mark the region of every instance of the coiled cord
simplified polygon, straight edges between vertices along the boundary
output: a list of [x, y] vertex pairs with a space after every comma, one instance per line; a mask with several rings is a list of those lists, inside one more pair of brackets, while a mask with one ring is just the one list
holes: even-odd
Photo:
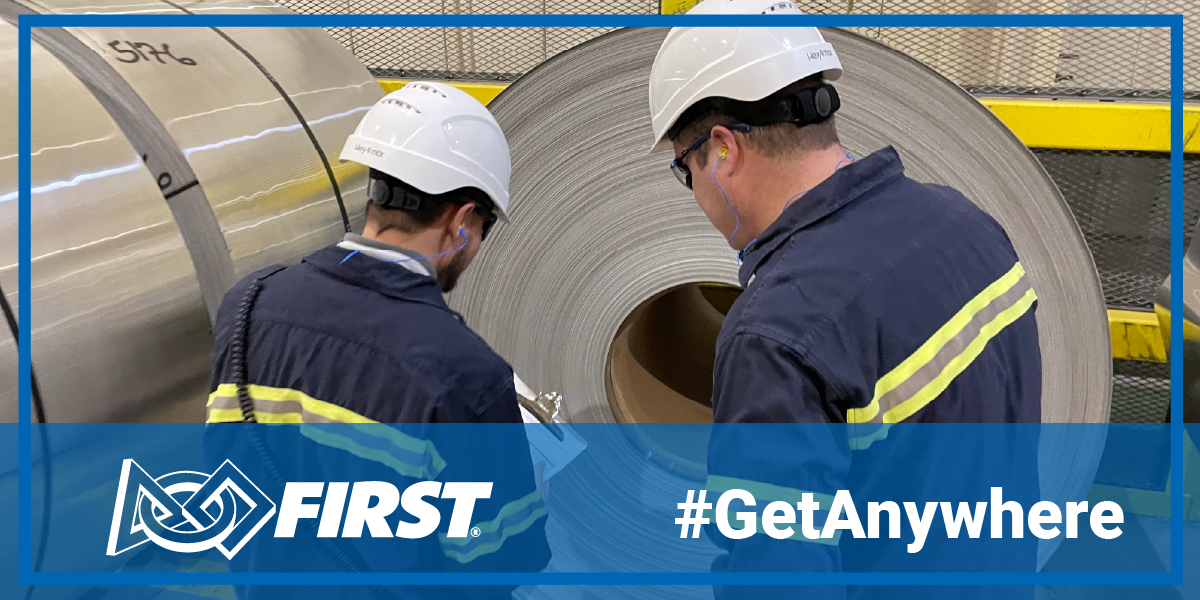
[[230, 348], [230, 359], [239, 401], [244, 423], [257, 423], [253, 401], [248, 391], [248, 376], [246, 360], [247, 341], [250, 323], [250, 315], [266, 278], [278, 271], [276, 271], [256, 279], [241, 299], [236, 316], [234, 334]]
[[[230, 360], [244, 423], [257, 424], [253, 400], [248, 391], [247, 351], [251, 314], [265, 280], [284, 269], [280, 268], [263, 275], [254, 281], [239, 302], [233, 337], [230, 344]], [[274, 458], [261, 439], [257, 427], [249, 427], [248, 431], [250, 444], [257, 457], [272, 479], [282, 490], [286, 485], [286, 479]], [[330, 539], [317, 536], [318, 540], [328, 553], [347, 571], [359, 573], [364, 572], [365, 562], [360, 555], [353, 557]], [[398, 600], [391, 592], [379, 585], [368, 585], [369, 589], [381, 600]], [[316, 537], [318, 527], [316, 521], [305, 519], [306, 523]]]

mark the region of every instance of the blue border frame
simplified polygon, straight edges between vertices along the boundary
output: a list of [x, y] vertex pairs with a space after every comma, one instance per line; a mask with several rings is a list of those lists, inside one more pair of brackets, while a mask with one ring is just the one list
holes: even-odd
[[1183, 15], [830, 15], [762, 16], [604, 15], [22, 15], [18, 17], [19, 181], [19, 413], [18, 441], [19, 487], [18, 536], [18, 583], [42, 585], [172, 585], [257, 584], [364, 585], [368, 584], [457, 585], [713, 585], [761, 584], [952, 585], [1181, 585], [1183, 581], [1182, 525], [1182, 459], [1183, 455], [1182, 360], [1172, 360], [1171, 435], [1171, 570], [1163, 573], [569, 573], [133, 573], [31, 572], [31, 427], [30, 406], [31, 280], [30, 213], [31, 191], [30, 147], [31, 27], [596, 27], [747, 26], [779, 25], [841, 27], [1149, 27], [1171, 29], [1171, 275], [1172, 335], [1171, 356], [1182, 357], [1182, 307]]

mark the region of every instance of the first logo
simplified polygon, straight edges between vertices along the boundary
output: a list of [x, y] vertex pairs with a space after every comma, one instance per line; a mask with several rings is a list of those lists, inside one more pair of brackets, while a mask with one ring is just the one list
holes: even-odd
[[124, 459], [122, 468], [107, 548], [107, 555], [114, 556], [150, 541], [167, 550], [183, 553], [197, 553], [216, 548], [227, 558], [232, 558], [276, 512], [276, 505], [228, 459], [212, 475], [191, 471], [177, 471], [153, 478], [132, 459]]

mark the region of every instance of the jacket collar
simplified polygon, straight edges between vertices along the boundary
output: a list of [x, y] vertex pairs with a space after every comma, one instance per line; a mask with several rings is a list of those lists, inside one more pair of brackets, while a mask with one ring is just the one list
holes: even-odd
[[423, 303], [452, 313], [461, 320], [446, 304], [435, 278], [417, 273], [391, 263], [333, 245], [319, 250], [304, 258], [305, 262], [327, 275], [355, 286], [401, 300]]
[[741, 286], [746, 287], [759, 268], [776, 249], [797, 233], [854, 202], [876, 187], [903, 176], [904, 168], [894, 147], [888, 146], [842, 168], [796, 200], [761, 234], [745, 248], [739, 274]]
[[425, 257], [415, 252], [402, 247], [367, 238], [360, 235], [347, 232], [338, 246], [352, 251], [357, 250], [367, 255], [377, 259], [391, 262], [414, 272], [436, 278], [436, 271], [432, 263]]

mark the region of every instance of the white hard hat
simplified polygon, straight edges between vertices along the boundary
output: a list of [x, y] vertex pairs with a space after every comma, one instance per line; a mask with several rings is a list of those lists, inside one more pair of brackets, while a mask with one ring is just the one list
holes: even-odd
[[[841, 64], [832, 46], [825, 42], [817, 28], [777, 27], [676, 27], [669, 32], [654, 61], [649, 82], [649, 98], [655, 142], [650, 152], [671, 149], [671, 142], [665, 135], [688, 108], [705, 98], [722, 97], [743, 101], [761, 100], [797, 81], [818, 73], [831, 82], [842, 74]], [[790, 0], [703, 0], [686, 14], [803, 14]]]
[[348, 137], [340, 157], [344, 161], [353, 161], [387, 174], [428, 194], [435, 195], [466, 187], [477, 188], [491, 198], [500, 219], [506, 220], [509, 203], [510, 161], [509, 148], [503, 132], [490, 112], [477, 100], [461, 90], [441, 83], [420, 81], [410, 83], [384, 97], [368, 111], [353, 134]]

